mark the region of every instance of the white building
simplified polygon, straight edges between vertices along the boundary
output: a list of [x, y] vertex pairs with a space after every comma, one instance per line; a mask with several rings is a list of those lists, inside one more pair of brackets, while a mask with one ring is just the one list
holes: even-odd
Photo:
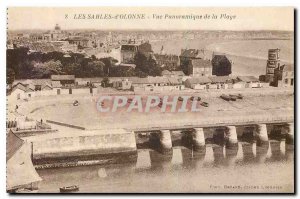
[[19, 100], [26, 99], [27, 97], [26, 89], [27, 91], [26, 85], [22, 84], [23, 83], [19, 83], [15, 85], [14, 85], [11, 92], [10, 93], [10, 99], [15, 100]]
[[261, 88], [262, 86], [262, 85], [259, 80], [259, 79], [253, 76], [238, 76], [237, 79], [238, 80], [242, 82], [244, 82], [245, 86], [245, 88]]

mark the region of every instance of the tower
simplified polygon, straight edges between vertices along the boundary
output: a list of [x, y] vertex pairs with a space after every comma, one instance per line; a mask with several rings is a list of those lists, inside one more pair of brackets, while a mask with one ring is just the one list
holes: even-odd
[[274, 74], [275, 68], [279, 67], [280, 65], [280, 60], [279, 55], [280, 49], [276, 48], [278, 49], [269, 49], [268, 53], [268, 57], [266, 69], [266, 82], [273, 82], [274, 78]]
[[56, 24], [54, 29], [57, 31], [60, 31], [61, 29], [59, 25], [57, 24]]

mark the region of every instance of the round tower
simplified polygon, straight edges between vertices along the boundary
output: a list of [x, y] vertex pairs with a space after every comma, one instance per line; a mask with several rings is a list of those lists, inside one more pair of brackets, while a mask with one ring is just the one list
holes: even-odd
[[273, 82], [274, 78], [274, 74], [275, 68], [279, 67], [280, 64], [280, 60], [279, 55], [280, 49], [276, 48], [278, 49], [269, 49], [268, 53], [268, 57], [266, 69], [266, 81], [269, 82]]

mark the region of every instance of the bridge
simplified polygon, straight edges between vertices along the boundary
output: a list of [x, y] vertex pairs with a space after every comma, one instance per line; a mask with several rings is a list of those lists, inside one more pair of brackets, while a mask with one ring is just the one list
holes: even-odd
[[276, 116], [272, 117], [268, 116], [263, 117], [259, 116], [252, 116], [240, 117], [236, 118], [232, 117], [230, 119], [222, 118], [218, 118], [206, 120], [197, 121], [189, 122], [171, 121], [165, 122], [157, 122], [153, 121], [152, 125], [140, 125], [135, 127], [125, 128], [130, 131], [134, 131], [136, 133], [164, 130], [184, 130], [194, 128], [211, 128], [231, 126], [251, 126], [259, 124], [274, 124], [283, 125], [287, 123], [294, 123], [294, 115], [284, 115], [282, 116]]
[[190, 134], [190, 140], [189, 142], [195, 150], [200, 150], [206, 145], [206, 141], [204, 132], [204, 128], [218, 128], [223, 127], [223, 134], [218, 134], [219, 138], [217, 139], [222, 139], [224, 144], [229, 148], [233, 148], [237, 147], [238, 143], [237, 133], [236, 128], [237, 126], [250, 127], [248, 126], [255, 127], [255, 130], [250, 132], [255, 138], [259, 145], [269, 144], [269, 137], [267, 127], [267, 125], [271, 125], [280, 126], [278, 129], [281, 135], [282, 128], [280, 127], [284, 127], [287, 129], [285, 133], [286, 137], [286, 142], [289, 144], [293, 144], [294, 140], [294, 115], [284, 115], [280, 116], [272, 116], [274, 117], [266, 116], [251, 116], [235, 118], [233, 117], [229, 119], [220, 118], [213, 120], [205, 120], [197, 121], [186, 123], [162, 123], [161, 121], [159, 125], [146, 126], [128, 129], [128, 130], [133, 131], [137, 134], [142, 133], [149, 132], [157, 134], [156, 139], [160, 144], [162, 151], [168, 151], [172, 150], [172, 140], [171, 131], [179, 131]]

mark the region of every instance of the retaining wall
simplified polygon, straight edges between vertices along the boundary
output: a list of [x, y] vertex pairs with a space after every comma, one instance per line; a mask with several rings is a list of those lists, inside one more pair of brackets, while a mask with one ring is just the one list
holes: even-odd
[[[136, 145], [135, 136], [133, 132], [125, 131], [121, 129], [117, 132], [115, 131], [110, 133], [108, 129], [106, 134], [102, 134], [103, 132], [96, 135], [82, 135], [71, 137], [60, 137], [38, 141], [33, 141], [33, 159], [35, 163], [40, 162], [57, 162], [74, 160], [89, 159], [85, 157], [91, 157], [101, 155], [113, 154], [120, 153], [136, 153]], [[86, 133], [84, 130], [82, 134]]]

